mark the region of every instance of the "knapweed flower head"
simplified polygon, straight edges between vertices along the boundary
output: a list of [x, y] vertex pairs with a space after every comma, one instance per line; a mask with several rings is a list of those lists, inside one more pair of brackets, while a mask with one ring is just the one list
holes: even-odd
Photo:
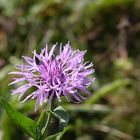
[[92, 69], [93, 64], [88, 62], [84, 63], [84, 56], [86, 51], [81, 51], [77, 50], [73, 51], [69, 43], [69, 41], [64, 47], [60, 45], [59, 50], [59, 54], [57, 55], [54, 54], [55, 48], [59, 48], [57, 44], [53, 45], [50, 51], [48, 51], [48, 46], [41, 50], [40, 54], [37, 54], [35, 50], [33, 52], [33, 57], [31, 58], [32, 57], [23, 56], [24, 61], [27, 63], [16, 66], [17, 71], [11, 72], [8, 74], [12, 74], [16, 76], [10, 84], [14, 84], [25, 81], [23, 85], [14, 90], [12, 90], [12, 94], [16, 94], [19, 93], [19, 100], [24, 96], [26, 91], [32, 87], [35, 87], [36, 90], [30, 94], [26, 95], [25, 99], [22, 101], [24, 102], [29, 99], [36, 99], [35, 112], [37, 109], [39, 104], [42, 105], [42, 104], [47, 101], [49, 105], [53, 98], [57, 98], [59, 102], [60, 100], [61, 102], [61, 96], [65, 96], [68, 101], [72, 101], [81, 102], [87, 98], [85, 98], [78, 92], [81, 91], [85, 94], [89, 95], [90, 94], [87, 88], [91, 85], [94, 80], [94, 78], [89, 80], [88, 76], [92, 74], [94, 71], [93, 67]]

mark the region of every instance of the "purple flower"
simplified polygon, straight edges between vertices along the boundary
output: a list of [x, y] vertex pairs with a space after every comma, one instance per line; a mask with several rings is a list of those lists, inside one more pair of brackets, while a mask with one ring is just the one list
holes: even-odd
[[89, 95], [90, 94], [87, 88], [91, 85], [95, 78], [91, 79], [87, 77], [92, 74], [94, 71], [94, 69], [92, 69], [93, 64], [88, 62], [84, 63], [84, 56], [86, 51], [81, 51], [77, 50], [73, 52], [69, 43], [66, 44], [66, 45], [62, 47], [60, 45], [60, 50], [59, 55], [54, 55], [54, 51], [57, 45], [57, 44], [53, 45], [49, 53], [48, 50], [47, 44], [45, 48], [41, 50], [40, 54], [37, 54], [35, 50], [33, 52], [33, 58], [28, 57], [23, 55], [23, 59], [27, 62], [24, 64], [15, 67], [19, 70], [17, 71], [11, 72], [8, 74], [12, 74], [17, 76], [19, 77], [13, 78], [15, 80], [9, 84], [15, 84], [24, 81], [24, 85], [21, 86], [14, 90], [12, 90], [12, 94], [16, 94], [19, 93], [19, 100], [20, 100], [28, 89], [35, 86], [36, 90], [35, 91], [25, 97], [25, 99], [21, 102], [24, 102], [30, 98], [31, 99], [36, 99], [35, 111], [37, 110], [38, 106], [38, 104], [42, 105], [42, 104], [47, 101], [49, 105], [53, 98], [57, 98], [59, 102], [60, 100], [61, 102], [61, 96], [65, 96], [68, 101], [72, 101], [81, 102], [87, 98], [85, 98], [78, 92], [81, 91], [85, 94]]

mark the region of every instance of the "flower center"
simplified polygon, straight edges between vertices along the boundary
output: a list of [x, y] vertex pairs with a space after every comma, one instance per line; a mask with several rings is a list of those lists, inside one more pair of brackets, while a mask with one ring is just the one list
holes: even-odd
[[54, 86], [62, 84], [66, 81], [65, 74], [64, 75], [63, 70], [61, 66], [61, 63], [59, 62], [55, 59], [51, 60], [50, 60], [44, 63], [42, 63], [39, 65], [39, 69], [40, 75], [43, 81], [43, 83], [45, 82], [46, 84], [50, 84], [48, 85]]

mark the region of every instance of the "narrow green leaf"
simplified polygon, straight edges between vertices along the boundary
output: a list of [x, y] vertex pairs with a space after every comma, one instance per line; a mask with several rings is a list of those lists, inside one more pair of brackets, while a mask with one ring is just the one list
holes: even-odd
[[69, 125], [70, 126], [65, 127], [61, 133], [56, 137], [56, 140], [61, 140], [64, 134], [69, 130], [73, 130], [73, 127]]
[[93, 94], [94, 95], [90, 97], [89, 100], [86, 101], [85, 104], [94, 104], [98, 102], [101, 98], [109, 94], [110, 93], [112, 93], [117, 90], [129, 84], [131, 82], [129, 80], [125, 79], [117, 79], [119, 80], [115, 80], [115, 81], [104, 86], [96, 92]]
[[[48, 134], [48, 131], [47, 133], [51, 119], [51, 111], [48, 111], [47, 116], [42, 115], [45, 117], [42, 117], [42, 118], [46, 117], [42, 126], [43, 127], [41, 131], [41, 135], [40, 139], [43, 140], [44, 140], [44, 137], [45, 139]], [[52, 106], [53, 102], [52, 100], [50, 107], [49, 105], [47, 110], [52, 110]]]
[[44, 140], [60, 140], [56, 138], [60, 135], [60, 132], [52, 135], [51, 135]]
[[0, 98], [0, 106], [2, 106], [6, 111], [9, 117], [13, 123], [14, 123], [24, 131], [32, 137], [35, 138], [36, 130], [36, 123], [31, 119], [25, 116], [19, 112], [13, 109], [9, 103], [4, 99], [2, 98]]
[[73, 129], [73, 127], [72, 126], [69, 126], [65, 127], [63, 131], [52, 135], [46, 138], [46, 140], [61, 140], [63, 136], [68, 130]]
[[36, 138], [35, 136], [36, 140], [40, 140], [41, 134], [41, 130], [38, 125], [37, 127], [36, 125]]
[[68, 123], [69, 119], [69, 116], [65, 109], [61, 106], [60, 106], [56, 108], [52, 111], [50, 111], [58, 120], [59, 118], [59, 131], [61, 132]]
[[73, 104], [71, 105], [66, 105], [64, 106], [68, 112], [75, 112], [90, 113], [96, 113], [107, 114], [112, 112], [113, 111], [112, 108], [111, 108], [108, 106], [100, 104], [96, 104], [92, 105], [88, 104], [81, 104], [80, 106], [78, 105]]
[[36, 133], [36, 139], [39, 140], [41, 136], [43, 133], [45, 125], [46, 125], [47, 117], [46, 111], [42, 112], [37, 122]]

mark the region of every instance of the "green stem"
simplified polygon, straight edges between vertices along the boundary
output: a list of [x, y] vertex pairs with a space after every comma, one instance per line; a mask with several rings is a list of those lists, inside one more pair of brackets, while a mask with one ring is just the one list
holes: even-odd
[[44, 129], [42, 133], [42, 135], [40, 139], [40, 140], [44, 140], [45, 136], [46, 138], [48, 128], [51, 120], [51, 111], [49, 110], [52, 110], [53, 105], [53, 101], [52, 101], [48, 109], [48, 114], [46, 123]]

